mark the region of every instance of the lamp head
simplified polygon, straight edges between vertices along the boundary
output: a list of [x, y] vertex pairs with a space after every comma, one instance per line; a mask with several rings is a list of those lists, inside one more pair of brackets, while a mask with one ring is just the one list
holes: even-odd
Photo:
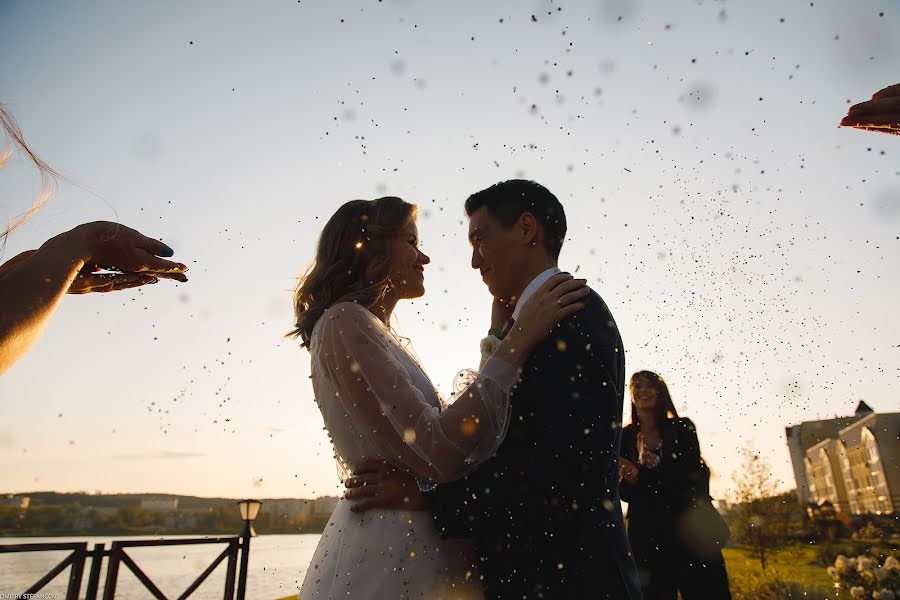
[[257, 517], [262, 504], [259, 500], [251, 499], [246, 499], [238, 502], [242, 520], [249, 522], [254, 521]]

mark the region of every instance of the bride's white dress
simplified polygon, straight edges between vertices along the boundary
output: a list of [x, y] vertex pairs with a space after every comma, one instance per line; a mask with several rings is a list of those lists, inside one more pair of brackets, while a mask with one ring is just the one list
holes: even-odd
[[[506, 431], [509, 415], [508, 390], [517, 376], [511, 366], [498, 358], [489, 358], [475, 380], [458, 394], [456, 401], [447, 407], [412, 354], [371, 312], [354, 303], [341, 303], [329, 308], [315, 326], [310, 344], [312, 381], [316, 399], [332, 442], [341, 478], [349, 475], [358, 464], [368, 459], [384, 459], [422, 479], [440, 483], [461, 477], [495, 454]], [[349, 502], [340, 500], [323, 533], [301, 587], [299, 600], [480, 599], [484, 597], [468, 540], [441, 540], [429, 511], [371, 510], [364, 513], [350, 513]]]

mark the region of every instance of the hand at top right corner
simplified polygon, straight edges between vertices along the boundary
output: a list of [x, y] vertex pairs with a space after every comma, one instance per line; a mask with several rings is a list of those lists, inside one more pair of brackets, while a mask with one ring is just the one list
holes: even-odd
[[900, 135], [900, 83], [885, 88], [875, 93], [870, 100], [851, 106], [847, 115], [841, 121], [840, 125], [864, 130], [882, 132], [896, 135]]

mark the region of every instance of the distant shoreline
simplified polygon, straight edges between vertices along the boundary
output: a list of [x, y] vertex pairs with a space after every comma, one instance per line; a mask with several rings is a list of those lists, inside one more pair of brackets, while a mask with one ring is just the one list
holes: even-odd
[[[236, 500], [165, 494], [103, 494], [37, 492], [29, 494], [0, 494], [0, 537], [157, 536], [237, 536], [244, 528]], [[313, 499], [261, 499], [262, 507], [254, 522], [255, 531], [267, 534], [321, 534], [338, 502], [338, 497], [326, 496]]]

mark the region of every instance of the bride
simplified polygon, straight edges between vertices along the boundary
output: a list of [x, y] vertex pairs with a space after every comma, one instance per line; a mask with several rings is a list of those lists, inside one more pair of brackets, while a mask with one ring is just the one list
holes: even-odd
[[[588, 288], [567, 274], [556, 275], [524, 304], [518, 320], [472, 382], [458, 393], [454, 403], [447, 406], [406, 344], [394, 335], [389, 325], [396, 302], [424, 295], [424, 268], [431, 260], [418, 249], [417, 208], [399, 198], [387, 197], [371, 200], [353, 200], [340, 207], [323, 228], [314, 261], [295, 290], [296, 328], [289, 334], [301, 338], [311, 357], [311, 378], [316, 400], [332, 442], [341, 478], [346, 478], [362, 462], [373, 459], [385, 460], [417, 477], [425, 485], [459, 479], [495, 454], [506, 432], [509, 412], [508, 392], [528, 354], [560, 320], [580, 310]], [[363, 513], [351, 512], [348, 500], [340, 500], [323, 533], [301, 588], [299, 599], [481, 599], [483, 594], [470, 548], [465, 540], [442, 540], [425, 507], [410, 505], [409, 510], [373, 510]]]

